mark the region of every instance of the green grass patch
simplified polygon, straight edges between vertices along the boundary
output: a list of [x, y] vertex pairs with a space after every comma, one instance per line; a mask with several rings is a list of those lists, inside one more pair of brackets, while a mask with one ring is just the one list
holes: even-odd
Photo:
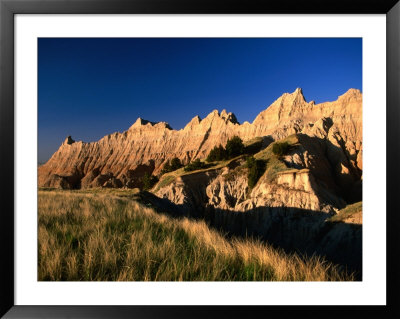
[[362, 211], [362, 202], [358, 202], [347, 206], [339, 211], [338, 214], [331, 217], [326, 221], [333, 222], [342, 222], [346, 219], [353, 217], [356, 214]]
[[263, 160], [267, 162], [265, 173], [266, 179], [270, 182], [274, 180], [278, 173], [286, 171], [293, 169], [288, 167], [287, 166], [282, 159], [282, 156], [278, 154], [274, 154], [273, 148], [275, 144], [284, 145], [288, 145], [284, 147], [289, 149], [295, 147], [299, 142], [297, 135], [294, 134], [283, 139], [270, 144], [267, 148], [259, 152], [254, 155], [255, 159], [259, 160]]
[[184, 168], [179, 169], [173, 172], [169, 173], [166, 174], [161, 177], [160, 180], [155, 186], [152, 191], [153, 192], [155, 193], [160, 190], [160, 189], [169, 185], [178, 177], [187, 175], [196, 174], [200, 172], [204, 172], [219, 169], [227, 166], [232, 162], [239, 159], [244, 157], [244, 155], [240, 155], [231, 159], [222, 161], [217, 161], [206, 164], [210, 166], [200, 169], [199, 169], [192, 171], [185, 171]]
[[167, 186], [173, 182], [177, 176], [180, 176], [176, 174], [169, 174], [167, 175], [163, 175], [165, 176], [161, 177], [160, 181], [156, 186], [154, 190], [154, 192], [156, 192], [160, 189]]

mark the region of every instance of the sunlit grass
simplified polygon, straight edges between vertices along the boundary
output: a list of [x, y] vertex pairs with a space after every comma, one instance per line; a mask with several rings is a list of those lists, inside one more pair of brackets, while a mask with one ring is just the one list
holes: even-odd
[[288, 143], [289, 147], [292, 147], [299, 143], [298, 137], [294, 134], [287, 137], [283, 139], [270, 144], [268, 147], [253, 156], [257, 159], [266, 161], [267, 163], [265, 174], [267, 180], [271, 182], [276, 177], [278, 173], [294, 169], [288, 167], [281, 158], [273, 153], [273, 147], [275, 143]]
[[227, 160], [220, 161], [216, 161], [211, 163], [209, 163], [210, 167], [200, 169], [192, 171], [184, 171], [184, 168], [181, 168], [172, 172], [167, 173], [163, 175], [160, 177], [160, 181], [153, 187], [152, 191], [155, 193], [160, 189], [167, 186], [173, 182], [176, 178], [187, 175], [219, 169], [223, 167], [226, 167], [230, 163], [244, 156], [245, 155], [241, 155], [234, 158]]
[[171, 218], [144, 206], [126, 196], [130, 191], [115, 192], [106, 190], [103, 194], [100, 190], [82, 191], [46, 191], [40, 190], [38, 198], [38, 279], [42, 281], [66, 280], [77, 281], [233, 281], [297, 280], [318, 281], [324, 280], [354, 280], [352, 276], [341, 274], [335, 266], [315, 257], [304, 260], [296, 255], [288, 255], [255, 240], [228, 240], [216, 231], [210, 229], [205, 222]]
[[353, 219], [355, 223], [362, 223], [362, 202], [358, 202], [347, 206], [339, 211], [338, 214], [333, 216], [328, 219], [329, 222], [345, 222], [345, 221]]

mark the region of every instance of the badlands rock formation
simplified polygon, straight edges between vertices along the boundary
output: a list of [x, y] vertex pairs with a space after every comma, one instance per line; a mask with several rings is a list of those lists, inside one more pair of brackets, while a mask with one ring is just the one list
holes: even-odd
[[[358, 215], [350, 216], [351, 222], [338, 223], [329, 221], [331, 216], [340, 217], [340, 210], [350, 203], [361, 201], [362, 167], [362, 95], [359, 90], [351, 89], [334, 101], [318, 104], [306, 101], [300, 88], [291, 93], [285, 93], [258, 115], [252, 123], [239, 124], [234, 114], [215, 110], [202, 120], [196, 115], [182, 130], [173, 130], [166, 122], [154, 123], [139, 118], [126, 132], [108, 135], [96, 142], [89, 143], [74, 141], [69, 135], [45, 165], [38, 167], [38, 183], [40, 187], [75, 188], [106, 187], [139, 187], [144, 173], [158, 175], [167, 160], [178, 156], [185, 164], [195, 159], [204, 159], [214, 146], [224, 145], [231, 136], [238, 135], [245, 141], [262, 140], [262, 148], [255, 151], [254, 158], [266, 162], [266, 170], [251, 190], [248, 185], [248, 170], [244, 156], [238, 157], [209, 168], [192, 172], [177, 171], [165, 174], [151, 192], [139, 192], [143, 200], [167, 213], [205, 219], [211, 226], [237, 235], [254, 235], [285, 249], [310, 254], [319, 254], [361, 273], [362, 226], [356, 221], [361, 220], [361, 208]], [[282, 157], [275, 156], [272, 151], [273, 141], [286, 140], [290, 145], [289, 151]]]
[[[348, 267], [361, 275], [361, 251], [362, 231], [360, 221], [362, 215], [361, 211], [347, 218], [340, 218], [344, 223], [329, 222], [331, 216], [340, 217], [341, 211], [350, 202], [361, 199], [361, 180], [354, 181], [348, 172], [344, 175], [349, 179], [343, 179], [343, 173], [334, 169], [337, 164], [331, 154], [331, 143], [327, 138], [330, 125], [326, 125], [326, 119], [322, 119], [314, 130], [319, 132], [320, 137], [310, 136], [303, 133], [294, 134], [284, 140], [290, 142], [290, 151], [284, 156], [278, 159], [271, 151], [273, 144], [254, 155], [256, 159], [263, 159], [266, 163], [266, 170], [251, 190], [248, 185], [248, 169], [244, 157], [238, 157], [226, 164], [194, 172], [179, 172], [167, 174], [153, 190], [155, 196], [148, 193], [145, 201], [165, 212], [175, 215], [205, 219], [210, 225], [227, 233], [242, 236], [256, 236], [286, 250], [310, 254], [318, 254], [326, 257], [330, 260]], [[354, 196], [348, 196], [358, 190]], [[350, 163], [345, 161], [342, 165]]]
[[[226, 167], [213, 168], [179, 176], [166, 185], [155, 189], [155, 193], [158, 197], [163, 198], [177, 205], [177, 209], [183, 212], [201, 210], [205, 208], [213, 208], [226, 211], [245, 212], [260, 208], [278, 208], [283, 207], [298, 208], [304, 210], [322, 212], [328, 214], [335, 214], [339, 209], [344, 207], [346, 203], [343, 199], [342, 187], [338, 187], [336, 176], [326, 155], [327, 148], [325, 140], [315, 139], [303, 134], [290, 135], [291, 148], [290, 152], [280, 160], [283, 165], [278, 172], [274, 173], [274, 164], [267, 161], [267, 169], [253, 188], [249, 190], [246, 162], [243, 157], [232, 160]], [[271, 147], [267, 147], [267, 149], [256, 154], [258, 158], [267, 158], [263, 153], [270, 154]], [[354, 186], [353, 182], [348, 186]]]
[[[204, 159], [215, 145], [224, 144], [231, 136], [238, 135], [245, 141], [257, 137], [263, 137], [267, 140], [278, 140], [295, 133], [301, 133], [308, 137], [310, 146], [302, 146], [313, 149], [316, 140], [324, 141], [322, 149], [329, 161], [329, 168], [333, 169], [334, 184], [348, 188], [361, 179], [362, 173], [362, 95], [359, 90], [351, 89], [334, 101], [317, 104], [305, 100], [301, 89], [296, 89], [292, 94], [285, 93], [257, 116], [253, 123], [246, 122], [239, 124], [235, 115], [224, 110], [220, 113], [215, 110], [202, 120], [196, 115], [182, 130], [173, 130], [166, 122], [154, 123], [139, 118], [128, 130], [122, 133], [117, 132], [106, 136], [96, 142], [87, 143], [67, 137], [60, 147], [46, 163], [38, 168], [38, 186], [43, 187], [72, 188], [105, 187], [137, 187], [144, 173], [159, 174], [167, 159], [178, 157], [185, 163], [198, 158]], [[294, 167], [298, 166], [305, 167], [317, 165], [316, 158], [308, 155], [310, 151], [301, 150], [292, 159]], [[323, 175], [326, 170], [322, 167], [319, 174]], [[318, 174], [318, 168], [314, 168], [314, 173]]]

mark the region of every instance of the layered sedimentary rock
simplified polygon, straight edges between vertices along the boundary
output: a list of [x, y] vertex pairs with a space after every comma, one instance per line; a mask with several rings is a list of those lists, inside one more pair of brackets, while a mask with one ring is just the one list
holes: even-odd
[[192, 173], [181, 173], [168, 183], [161, 182], [153, 191], [155, 196], [147, 198], [149, 202], [163, 211], [169, 211], [179, 215], [206, 219], [210, 225], [227, 233], [242, 236], [255, 236], [290, 251], [324, 255], [330, 260], [347, 266], [361, 274], [361, 211], [339, 223], [330, 222], [331, 216], [338, 214], [353, 198], [347, 197], [351, 192], [351, 187], [356, 187], [356, 183], [349, 181], [345, 183], [335, 169], [336, 163], [330, 159], [328, 134], [329, 127], [321, 120], [317, 129], [319, 137], [298, 133], [288, 138], [292, 143], [288, 152], [278, 160], [286, 167], [281, 166], [279, 171], [274, 172], [277, 157], [273, 155], [268, 159], [268, 151], [273, 145], [254, 155], [267, 161], [266, 170], [253, 187], [249, 188], [248, 168], [244, 157], [235, 158], [223, 167], [210, 168]]
[[310, 141], [311, 137], [301, 134], [296, 134], [293, 138], [296, 142], [291, 148], [290, 152], [281, 159], [286, 168], [271, 175], [268, 168], [263, 174], [251, 190], [248, 185], [248, 170], [244, 157], [231, 161], [228, 166], [181, 175], [168, 184], [156, 189], [155, 195], [175, 204], [177, 209], [184, 213], [188, 211], [204, 210], [210, 208], [226, 211], [245, 212], [262, 209], [267, 211], [271, 208], [278, 209], [284, 207], [324, 213], [329, 215], [334, 214], [346, 205], [342, 195], [342, 188], [338, 185], [331, 165], [325, 154], [326, 142], [320, 139]]
[[[317, 104], [305, 100], [301, 89], [296, 89], [292, 94], [285, 93], [257, 116], [253, 123], [244, 122], [240, 125], [234, 114], [225, 111], [219, 112], [215, 110], [202, 120], [196, 115], [182, 130], [174, 130], [166, 122], [154, 123], [139, 118], [126, 132], [109, 134], [96, 142], [86, 143], [68, 137], [47, 163], [38, 168], [38, 186], [63, 188], [110, 187], [137, 187], [140, 179], [145, 173], [158, 174], [166, 161], [177, 156], [185, 163], [198, 158], [204, 159], [213, 147], [220, 144], [224, 145], [230, 137], [237, 135], [246, 141], [258, 136], [276, 140], [295, 133], [302, 133], [310, 138], [315, 137], [326, 141], [326, 151], [336, 173], [339, 184], [348, 185], [360, 180], [362, 172], [362, 95], [359, 90], [351, 89], [341, 96], [336, 101]], [[313, 161], [302, 153], [303, 158], [298, 158], [299, 161]]]

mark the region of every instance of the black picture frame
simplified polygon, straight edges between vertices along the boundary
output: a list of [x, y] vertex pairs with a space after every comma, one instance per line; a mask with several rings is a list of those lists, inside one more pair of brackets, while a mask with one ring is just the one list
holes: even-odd
[[[397, 192], [396, 183], [400, 176], [398, 166], [399, 161], [400, 111], [400, 3], [396, 0], [320, 0], [228, 1], [216, 0], [212, 1], [184, 0], [52, 0], [48, 1], [28, 0], [0, 0], [0, 154], [1, 207], [0, 211], [1, 221], [0, 237], [1, 241], [0, 304], [0, 314], [6, 318], [206, 318], [238, 318], [259, 316], [268, 317], [284, 317], [289, 316], [297, 318], [322, 316], [326, 318], [355, 318], [368, 315], [374, 318], [400, 318], [399, 267], [399, 250], [397, 246], [400, 241], [398, 228], [400, 226], [396, 203]], [[229, 14], [233, 13], [246, 14], [303, 14], [385, 14], [387, 23], [387, 92], [386, 117], [387, 131], [386, 145], [387, 211], [387, 306], [381, 306], [22, 306], [14, 304], [14, 172], [14, 14], [62, 14], [125, 14], [129, 13], [142, 14], [146, 13], [161, 14]]]

